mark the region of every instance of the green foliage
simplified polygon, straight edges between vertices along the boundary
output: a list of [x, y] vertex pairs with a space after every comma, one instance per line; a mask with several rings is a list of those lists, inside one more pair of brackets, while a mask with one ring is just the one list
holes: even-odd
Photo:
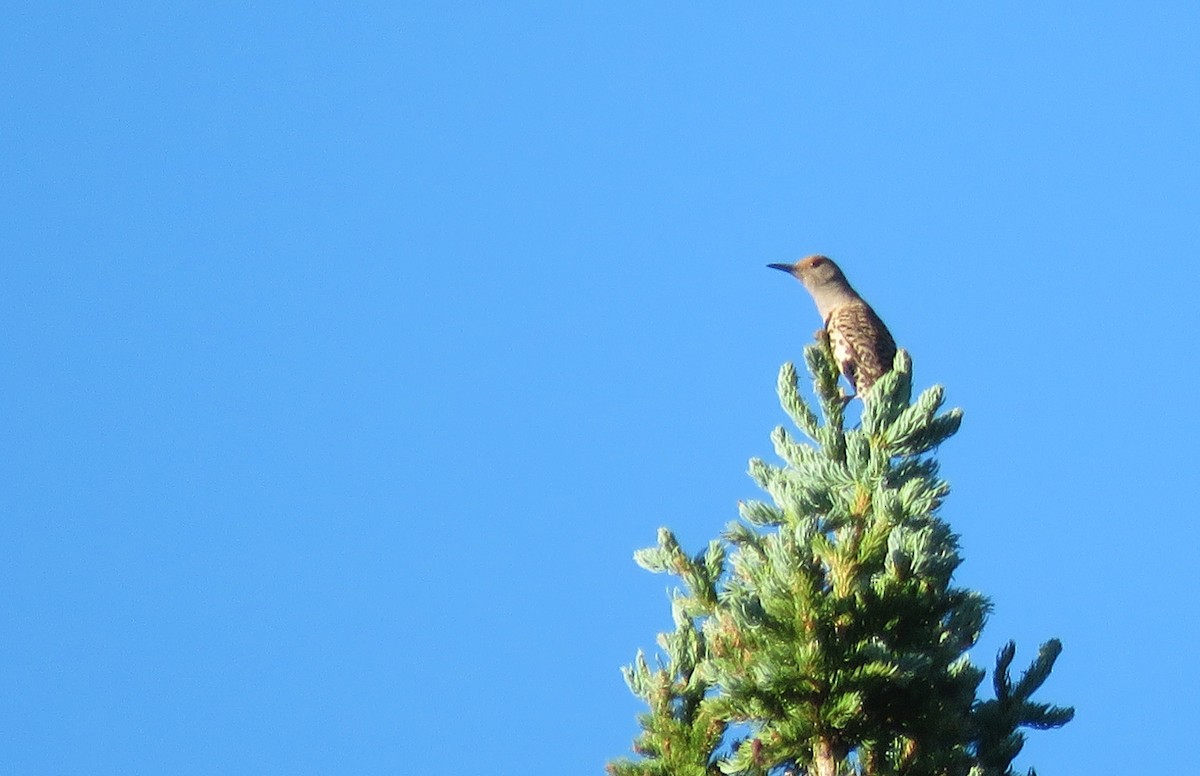
[[642, 758], [613, 762], [608, 771], [621, 776], [792, 773], [928, 776], [1006, 776], [1023, 742], [1022, 727], [1049, 728], [1067, 723], [1074, 711], [1028, 700], [1046, 679], [1061, 647], [1051, 640], [1015, 686], [1007, 675], [1015, 647], [1002, 650], [995, 675], [996, 700], [978, 701], [975, 693], [984, 675], [965, 654], [977, 641], [991, 605], [981, 594], [952, 585], [960, 559], [957, 537], [936, 514], [949, 489], [929, 453], [959, 429], [961, 411], [941, 412], [944, 392], [937, 385], [912, 398], [911, 362], [904, 351], [867, 396], [859, 427], [845, 429], [846, 405], [827, 341], [821, 339], [805, 353], [821, 415], [800, 396], [795, 367], [785, 364], [777, 388], [783, 408], [810, 443], [802, 442], [781, 426], [771, 436], [782, 466], [752, 459], [749, 473], [772, 500], [741, 502], [737, 520], [701, 554], [689, 556], [667, 529], [660, 529], [658, 546], [639, 551], [635, 560], [649, 571], [678, 575], [686, 590], [673, 594], [674, 632], [659, 636], [663, 655], [653, 669], [642, 653], [624, 673], [631, 690], [649, 705], [633, 750]]
[[1018, 728], [1050, 729], [1064, 725], [1074, 717], [1073, 708], [1030, 702], [1031, 695], [1045, 682], [1062, 648], [1058, 639], [1051, 639], [1040, 648], [1038, 657], [1015, 685], [1011, 681], [1009, 668], [1015, 655], [1016, 645], [1011, 641], [999, 652], [993, 680], [996, 699], [975, 704], [973, 711], [975, 749], [980, 766], [980, 773], [1012, 775], [1011, 762], [1023, 747], [1024, 735]]
[[666, 658], [652, 668], [640, 650], [633, 665], [624, 669], [625, 680], [632, 692], [648, 704], [650, 710], [638, 717], [643, 729], [632, 749], [643, 758], [637, 761], [626, 760], [610, 763], [607, 771], [615, 776], [709, 776], [719, 773], [713, 761], [715, 752], [723, 740], [729, 722], [715, 713], [712, 683], [699, 672], [707, 653], [706, 636], [696, 626], [696, 619], [706, 616], [716, 605], [717, 582], [725, 562], [725, 548], [719, 541], [711, 542], [706, 552], [694, 557], [686, 556], [671, 532], [660, 528], [658, 546], [636, 552], [635, 559], [642, 567], [654, 572], [668, 572], [679, 576], [687, 587], [688, 593], [675, 592], [672, 602], [675, 631], [659, 635], [658, 643]]

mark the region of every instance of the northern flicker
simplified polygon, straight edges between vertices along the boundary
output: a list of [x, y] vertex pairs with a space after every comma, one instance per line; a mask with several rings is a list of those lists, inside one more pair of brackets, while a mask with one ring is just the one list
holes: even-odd
[[839, 368], [859, 396], [865, 396], [875, 382], [892, 368], [896, 345], [886, 326], [874, 311], [849, 284], [840, 268], [828, 257], [813, 254], [793, 264], [768, 264], [772, 268], [789, 273], [803, 284], [814, 300], [829, 337], [832, 351]]

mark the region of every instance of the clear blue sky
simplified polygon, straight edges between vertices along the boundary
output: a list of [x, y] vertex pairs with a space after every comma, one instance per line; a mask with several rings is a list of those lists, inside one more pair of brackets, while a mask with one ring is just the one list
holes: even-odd
[[942, 383], [967, 420], [941, 457], [954, 491], [943, 512], [965, 545], [961, 581], [993, 596], [997, 609], [974, 659], [987, 665], [1004, 640], [1017, 638], [1022, 666], [1045, 637], [1061, 636], [1066, 649], [1043, 697], [1078, 706], [1077, 720], [1060, 732], [1035, 733], [1020, 762], [1051, 776], [1173, 761], [1200, 726], [1197, 695], [1197, 345], [1200, 238], [1200, 11], [1194, 3], [874, 7], [863, 4], [520, 4], [298, 3], [10, 4], [0, 14], [0, 257], [0, 646], [2, 774], [582, 774], [627, 751], [639, 709], [617, 670], [669, 624], [666, 585], [630, 561], [664, 523], [697, 548], [758, 493], [744, 471], [750, 456], [770, 456], [776, 369], [799, 354], [820, 321], [801, 287], [762, 265], [820, 251], [835, 257], [913, 355], [918, 385]]

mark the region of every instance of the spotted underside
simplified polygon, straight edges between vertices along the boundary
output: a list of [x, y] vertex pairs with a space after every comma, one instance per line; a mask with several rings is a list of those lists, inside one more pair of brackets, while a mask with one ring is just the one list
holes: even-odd
[[847, 378], [857, 394], [865, 394], [880, 377], [891, 369], [896, 351], [896, 346], [888, 329], [869, 305], [861, 301], [840, 305], [832, 311], [825, 323], [834, 357], [841, 371]]

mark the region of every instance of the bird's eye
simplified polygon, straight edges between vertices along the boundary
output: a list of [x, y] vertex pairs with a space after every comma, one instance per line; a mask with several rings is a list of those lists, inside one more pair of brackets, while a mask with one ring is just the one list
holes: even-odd
[[818, 258], [811, 261], [811, 267], [819, 267], [824, 263], [823, 260]]

